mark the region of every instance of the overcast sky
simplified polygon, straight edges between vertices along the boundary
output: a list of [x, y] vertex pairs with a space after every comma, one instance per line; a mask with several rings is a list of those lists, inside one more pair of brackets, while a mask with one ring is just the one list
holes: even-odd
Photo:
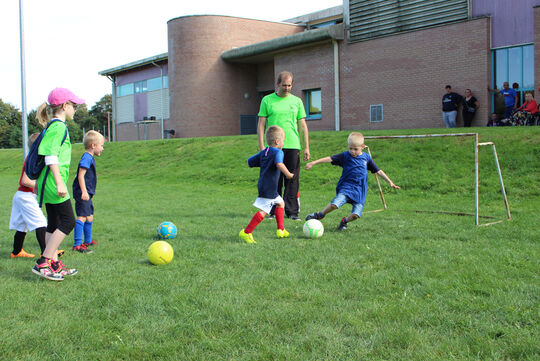
[[[22, 0], [25, 50], [27, 110], [35, 109], [46, 100], [48, 94], [54, 87], [66, 87], [87, 101], [89, 108], [104, 95], [111, 92], [111, 83], [106, 77], [100, 76], [98, 72], [134, 61], [167, 52], [167, 21], [180, 16], [205, 14], [226, 15], [273, 21], [280, 21], [342, 4], [342, 0], [276, 0], [268, 1], [244, 0], [212, 0], [190, 1], [168, 0], [133, 0], [129, 1], [119, 0]], [[19, 21], [19, 0], [1, 0], [0, 13], [1, 54], [0, 59], [0, 100], [12, 104], [21, 109], [21, 85]]]

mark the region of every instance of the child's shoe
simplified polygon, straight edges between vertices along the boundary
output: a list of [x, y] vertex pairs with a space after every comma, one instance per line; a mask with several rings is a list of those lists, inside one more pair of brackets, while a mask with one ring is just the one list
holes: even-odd
[[10, 256], [12, 258], [17, 258], [21, 257], [26, 258], [34, 258], [35, 256], [36, 255], [25, 252], [22, 248], [21, 251], [16, 255], [15, 256], [12, 252]]
[[239, 234], [239, 237], [247, 243], [251, 244], [255, 244], [256, 242], [253, 237], [252, 233], [246, 233], [245, 234], [244, 229], [242, 229]]
[[97, 245], [97, 241], [93, 240], [91, 242], [87, 243], [83, 243], [84, 245], [88, 247], [89, 246], [93, 246]]
[[51, 260], [42, 258], [41, 258], [33, 265], [32, 272], [40, 276], [53, 281], [63, 281], [63, 276], [59, 273], [55, 272], [53, 269]]
[[63, 255], [64, 255], [65, 251], [63, 250], [57, 250], [57, 256], [59, 257]]
[[69, 275], [67, 276], [76, 275], [78, 271], [75, 269], [68, 268], [64, 265], [62, 261], [58, 260], [57, 262], [52, 261], [51, 263], [53, 270], [59, 273], [63, 276]]
[[290, 234], [287, 230], [283, 229], [284, 230], [277, 229], [276, 234], [278, 239], [279, 238], [288, 238]]
[[305, 220], [307, 221], [313, 219], [319, 220], [324, 218], [324, 214], [321, 212], [315, 212], [306, 216]]
[[83, 244], [76, 246], [72, 247], [72, 250], [75, 251], [82, 253], [93, 253], [93, 251], [88, 249], [87, 248], [84, 244]]
[[337, 229], [339, 231], [343, 231], [347, 229], [347, 221], [345, 216], [341, 221]]

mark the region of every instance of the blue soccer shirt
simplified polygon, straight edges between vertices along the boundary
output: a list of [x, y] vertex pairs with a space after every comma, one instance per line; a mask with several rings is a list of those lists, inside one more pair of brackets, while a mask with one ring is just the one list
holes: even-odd
[[95, 161], [94, 157], [90, 153], [85, 152], [82, 156], [78, 166], [77, 174], [75, 177], [73, 184], [73, 195], [79, 198], [82, 194], [79, 183], [78, 179], [79, 169], [84, 168], [87, 170], [84, 177], [87, 191], [89, 195], [94, 195], [95, 193], [97, 183], [97, 179]]
[[367, 153], [363, 153], [354, 158], [349, 151], [339, 154], [331, 156], [332, 162], [331, 164], [343, 167], [342, 174], [338, 182], [336, 189], [336, 194], [341, 193], [345, 194], [354, 202], [364, 204], [366, 199], [368, 184], [368, 170], [374, 173], [379, 171], [378, 167]]
[[268, 147], [248, 159], [248, 165], [251, 167], [260, 167], [260, 174], [258, 184], [259, 197], [273, 199], [279, 195], [277, 190], [280, 173], [281, 172], [276, 165], [278, 163], [283, 163], [284, 154], [282, 150], [274, 147]]

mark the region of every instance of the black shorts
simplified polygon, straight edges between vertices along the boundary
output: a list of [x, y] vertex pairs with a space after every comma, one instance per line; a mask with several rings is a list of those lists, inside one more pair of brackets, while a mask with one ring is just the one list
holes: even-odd
[[86, 217], [90, 216], [94, 214], [94, 207], [92, 201], [92, 197], [87, 201], [85, 201], [74, 196], [75, 200], [75, 209], [77, 217]]

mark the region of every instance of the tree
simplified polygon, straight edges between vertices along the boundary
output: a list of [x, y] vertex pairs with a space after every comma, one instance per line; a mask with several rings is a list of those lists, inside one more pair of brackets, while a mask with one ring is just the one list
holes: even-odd
[[[20, 147], [22, 143], [21, 131], [17, 134], [16, 130], [11, 129], [17, 127], [20, 129], [22, 126], [22, 116], [19, 110], [14, 106], [8, 103], [4, 103], [0, 98], [0, 148]], [[17, 142], [17, 138], [11, 140], [11, 137], [18, 137], [18, 144]]]
[[95, 119], [96, 123], [96, 128], [102, 130], [104, 135], [108, 134], [108, 119], [108, 114], [112, 113], [112, 94], [107, 94], [100, 99], [91, 109], [88, 113]]

